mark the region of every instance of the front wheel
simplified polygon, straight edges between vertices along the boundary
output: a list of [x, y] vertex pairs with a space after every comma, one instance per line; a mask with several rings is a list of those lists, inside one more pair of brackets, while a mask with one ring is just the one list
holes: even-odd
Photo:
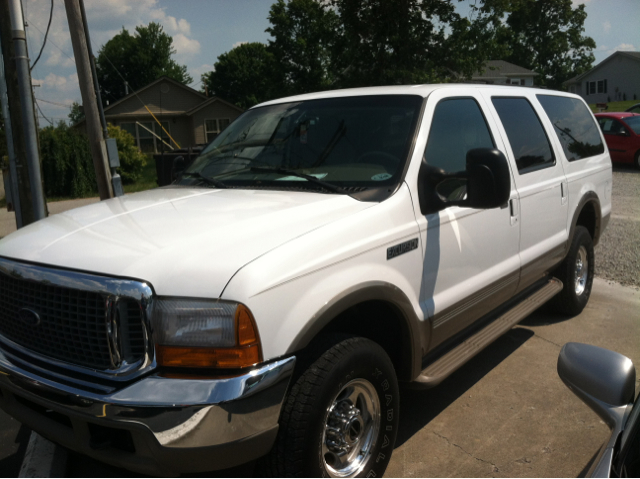
[[301, 358], [305, 369], [294, 383], [283, 407], [276, 444], [266, 460], [267, 472], [271, 475], [283, 477], [299, 476], [310, 477], [368, 477], [382, 476], [391, 457], [398, 428], [399, 394], [396, 376], [392, 363], [385, 351], [377, 344], [365, 338], [355, 337], [350, 338], [334, 337], [323, 347], [319, 347], [307, 363]]
[[591, 292], [594, 274], [594, 255], [593, 242], [591, 236], [586, 228], [582, 226], [576, 226], [569, 251], [566, 257], [555, 272], [555, 276], [563, 282], [563, 290], [552, 299], [551, 306], [558, 312], [573, 316], [580, 314], [588, 302]]

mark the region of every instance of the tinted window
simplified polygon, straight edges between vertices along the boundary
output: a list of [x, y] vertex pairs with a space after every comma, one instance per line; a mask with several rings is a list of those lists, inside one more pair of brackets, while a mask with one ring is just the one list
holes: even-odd
[[554, 165], [555, 161], [549, 141], [538, 117], [530, 103], [524, 98], [491, 98], [506, 132], [520, 173], [525, 173]]
[[467, 98], [442, 100], [436, 107], [425, 152], [425, 158], [427, 163], [450, 172], [464, 171], [466, 167], [466, 155], [469, 150], [476, 148], [494, 148], [494, 143], [485, 120], [479, 107], [475, 100]]
[[[456, 98], [441, 101], [436, 107], [424, 156], [427, 163], [449, 172], [458, 172], [466, 170], [466, 155], [469, 150], [476, 148], [494, 148], [494, 143], [483, 115], [476, 101], [469, 98]], [[450, 179], [438, 186], [438, 193], [451, 200], [463, 199], [466, 193], [466, 181], [461, 179]]]
[[613, 135], [624, 133], [625, 131], [624, 125], [615, 119], [603, 117], [599, 117], [598, 121], [602, 130], [606, 134], [615, 134]]
[[536, 95], [554, 127], [555, 131], [561, 143], [566, 157], [569, 161], [573, 161], [593, 156], [604, 152], [604, 147], [596, 124], [591, 113], [582, 101], [572, 98], [548, 95]]
[[640, 135], [640, 116], [635, 116], [633, 117], [629, 117], [625, 118], [625, 120], [627, 124], [634, 132], [636, 134]]

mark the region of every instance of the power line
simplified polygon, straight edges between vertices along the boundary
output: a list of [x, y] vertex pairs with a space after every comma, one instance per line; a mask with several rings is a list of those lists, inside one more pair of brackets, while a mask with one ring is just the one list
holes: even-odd
[[51, 101], [38, 98], [35, 99], [39, 101], [40, 101], [54, 105], [61, 107], [70, 108], [72, 107], [72, 105], [64, 104]]
[[53, 126], [53, 122], [48, 119], [44, 114], [41, 109], [39, 104], [36, 100], [36, 105], [42, 116], [51, 126]]
[[31, 72], [39, 60], [42, 54], [46, 44], [49, 31], [52, 21], [54, 5], [54, 0], [51, 0], [51, 4], [50, 15], [46, 31], [44, 35], [44, 38], [42, 46], [40, 51], [37, 57], [30, 68]]
[[[53, 40], [49, 40], [49, 42], [53, 45], [62, 53], [75, 63], [75, 60], [67, 53], [55, 43], [54, 44]], [[37, 30], [43, 35], [45, 35], [40, 28], [39, 30], [38, 26], [34, 23], [30, 21], [29, 20], [29, 25], [32, 26]]]

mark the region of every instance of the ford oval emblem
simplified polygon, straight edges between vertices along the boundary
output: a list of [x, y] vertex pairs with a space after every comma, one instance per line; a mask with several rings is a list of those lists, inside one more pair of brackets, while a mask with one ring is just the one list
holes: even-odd
[[18, 313], [18, 319], [25, 324], [31, 326], [37, 326], [41, 321], [40, 317], [38, 313], [31, 309], [26, 308], [22, 308]]

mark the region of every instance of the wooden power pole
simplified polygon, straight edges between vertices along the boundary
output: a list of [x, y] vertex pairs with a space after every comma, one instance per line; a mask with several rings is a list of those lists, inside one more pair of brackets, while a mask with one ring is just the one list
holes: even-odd
[[18, 191], [13, 193], [18, 195], [20, 204], [20, 217], [16, 218], [18, 227], [25, 226], [47, 216], [47, 211], [42, 186], [39, 151], [29, 68], [20, 1], [12, 0], [0, 0], [0, 30], [4, 68], [7, 92], [8, 108], [11, 120], [12, 137], [15, 155], [15, 169]]
[[84, 25], [79, 0], [65, 0], [65, 5], [74, 54], [82, 100], [83, 103], [88, 136], [98, 185], [98, 189], [101, 200], [105, 200], [114, 196], [105, 140], [103, 136], [94, 86]]

